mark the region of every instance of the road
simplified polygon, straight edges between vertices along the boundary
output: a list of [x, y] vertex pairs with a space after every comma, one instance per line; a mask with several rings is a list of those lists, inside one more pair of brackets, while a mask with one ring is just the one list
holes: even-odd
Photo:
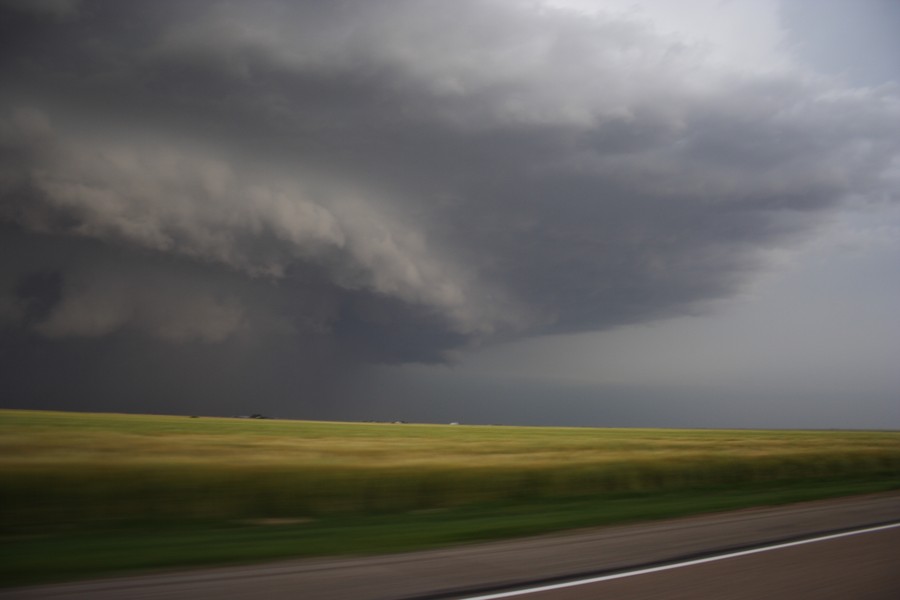
[[[203, 598], [285, 600], [429, 600], [486, 597], [493, 593], [534, 585], [538, 586], [722, 554], [871, 526], [900, 522], [900, 492], [767, 508], [753, 509], [649, 523], [594, 529], [525, 539], [379, 557], [284, 561], [252, 566], [206, 569], [0, 591], [0, 600], [197, 600]], [[522, 600], [557, 598], [804, 598], [830, 598], [828, 589], [844, 590], [840, 598], [900, 598], [900, 541], [897, 528], [781, 549], [599, 583], [519, 596]]]
[[507, 592], [469, 597], [465, 600], [594, 600], [600, 598], [613, 598], [617, 600], [639, 600], [663, 598], [670, 600], [699, 600], [710, 599], [749, 600], [753, 599], [782, 600], [896, 600], [900, 595], [900, 523], [893, 528], [872, 530], [785, 546], [767, 547], [629, 572], [596, 577], [592, 580], [572, 581]]

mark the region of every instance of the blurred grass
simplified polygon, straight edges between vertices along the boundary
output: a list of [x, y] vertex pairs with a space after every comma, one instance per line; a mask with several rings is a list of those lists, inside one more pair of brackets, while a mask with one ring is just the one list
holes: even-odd
[[900, 432], [601, 429], [369, 424], [72, 413], [0, 410], [0, 521], [4, 550], [13, 560], [2, 571], [4, 582], [64, 578], [109, 570], [288, 556], [401, 550], [468, 540], [533, 533], [555, 529], [900, 487]]

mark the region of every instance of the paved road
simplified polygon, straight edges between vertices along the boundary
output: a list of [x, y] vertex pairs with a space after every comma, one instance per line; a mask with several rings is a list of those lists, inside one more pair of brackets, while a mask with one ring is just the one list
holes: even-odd
[[[752, 509], [651, 523], [612, 527], [510, 541], [380, 557], [284, 561], [254, 566], [209, 569], [2, 591], [0, 600], [121, 600], [198, 600], [206, 597], [227, 600], [257, 599], [272, 600], [357, 600], [438, 599], [461, 598], [538, 582], [548, 582], [626, 569], [813, 536], [822, 533], [900, 521], [900, 492], [799, 504], [777, 508]], [[896, 537], [877, 538], [881, 547], [893, 544], [893, 556], [900, 556]], [[819, 566], [822, 574], [832, 574], [846, 567]], [[865, 598], [854, 593], [844, 598]], [[794, 598], [807, 598], [801, 591]], [[892, 600], [900, 597], [895, 591]]]
[[546, 590], [526, 591], [516, 595], [500, 594], [477, 597], [468, 600], [498, 600], [502, 597], [511, 600], [594, 600], [601, 598], [628, 600], [664, 599], [669, 600], [798, 600], [897, 600], [900, 596], [900, 528], [885, 530], [732, 557], [654, 572], [644, 573], [599, 582], [573, 585], [569, 587], [551, 586]]

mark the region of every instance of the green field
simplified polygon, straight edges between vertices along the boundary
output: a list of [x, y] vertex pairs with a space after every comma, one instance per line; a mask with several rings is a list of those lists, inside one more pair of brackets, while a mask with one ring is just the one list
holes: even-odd
[[872, 491], [900, 488], [900, 432], [602, 429], [370, 424], [72, 413], [0, 410], [0, 488], [4, 565], [0, 573], [5, 584], [70, 578], [120, 570], [298, 556], [394, 551], [592, 525]]

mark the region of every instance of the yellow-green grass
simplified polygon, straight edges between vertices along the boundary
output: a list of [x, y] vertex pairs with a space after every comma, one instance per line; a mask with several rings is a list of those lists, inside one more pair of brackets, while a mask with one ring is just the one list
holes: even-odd
[[555, 428], [314, 422], [2, 410], [0, 414], [0, 491], [5, 569], [0, 570], [0, 582], [11, 583], [71, 578], [114, 570], [303, 555], [403, 550], [478, 539], [535, 533], [555, 529], [870, 491], [900, 488], [900, 432], [695, 430]]
[[1, 411], [0, 416], [0, 489], [4, 498], [3, 525], [7, 527], [117, 519], [146, 519], [314, 517], [330, 514], [363, 514], [444, 508], [492, 502], [514, 502], [640, 492], [644, 493], [789, 481], [900, 477], [900, 432], [683, 430], [552, 428], [370, 424], [18, 411]]

